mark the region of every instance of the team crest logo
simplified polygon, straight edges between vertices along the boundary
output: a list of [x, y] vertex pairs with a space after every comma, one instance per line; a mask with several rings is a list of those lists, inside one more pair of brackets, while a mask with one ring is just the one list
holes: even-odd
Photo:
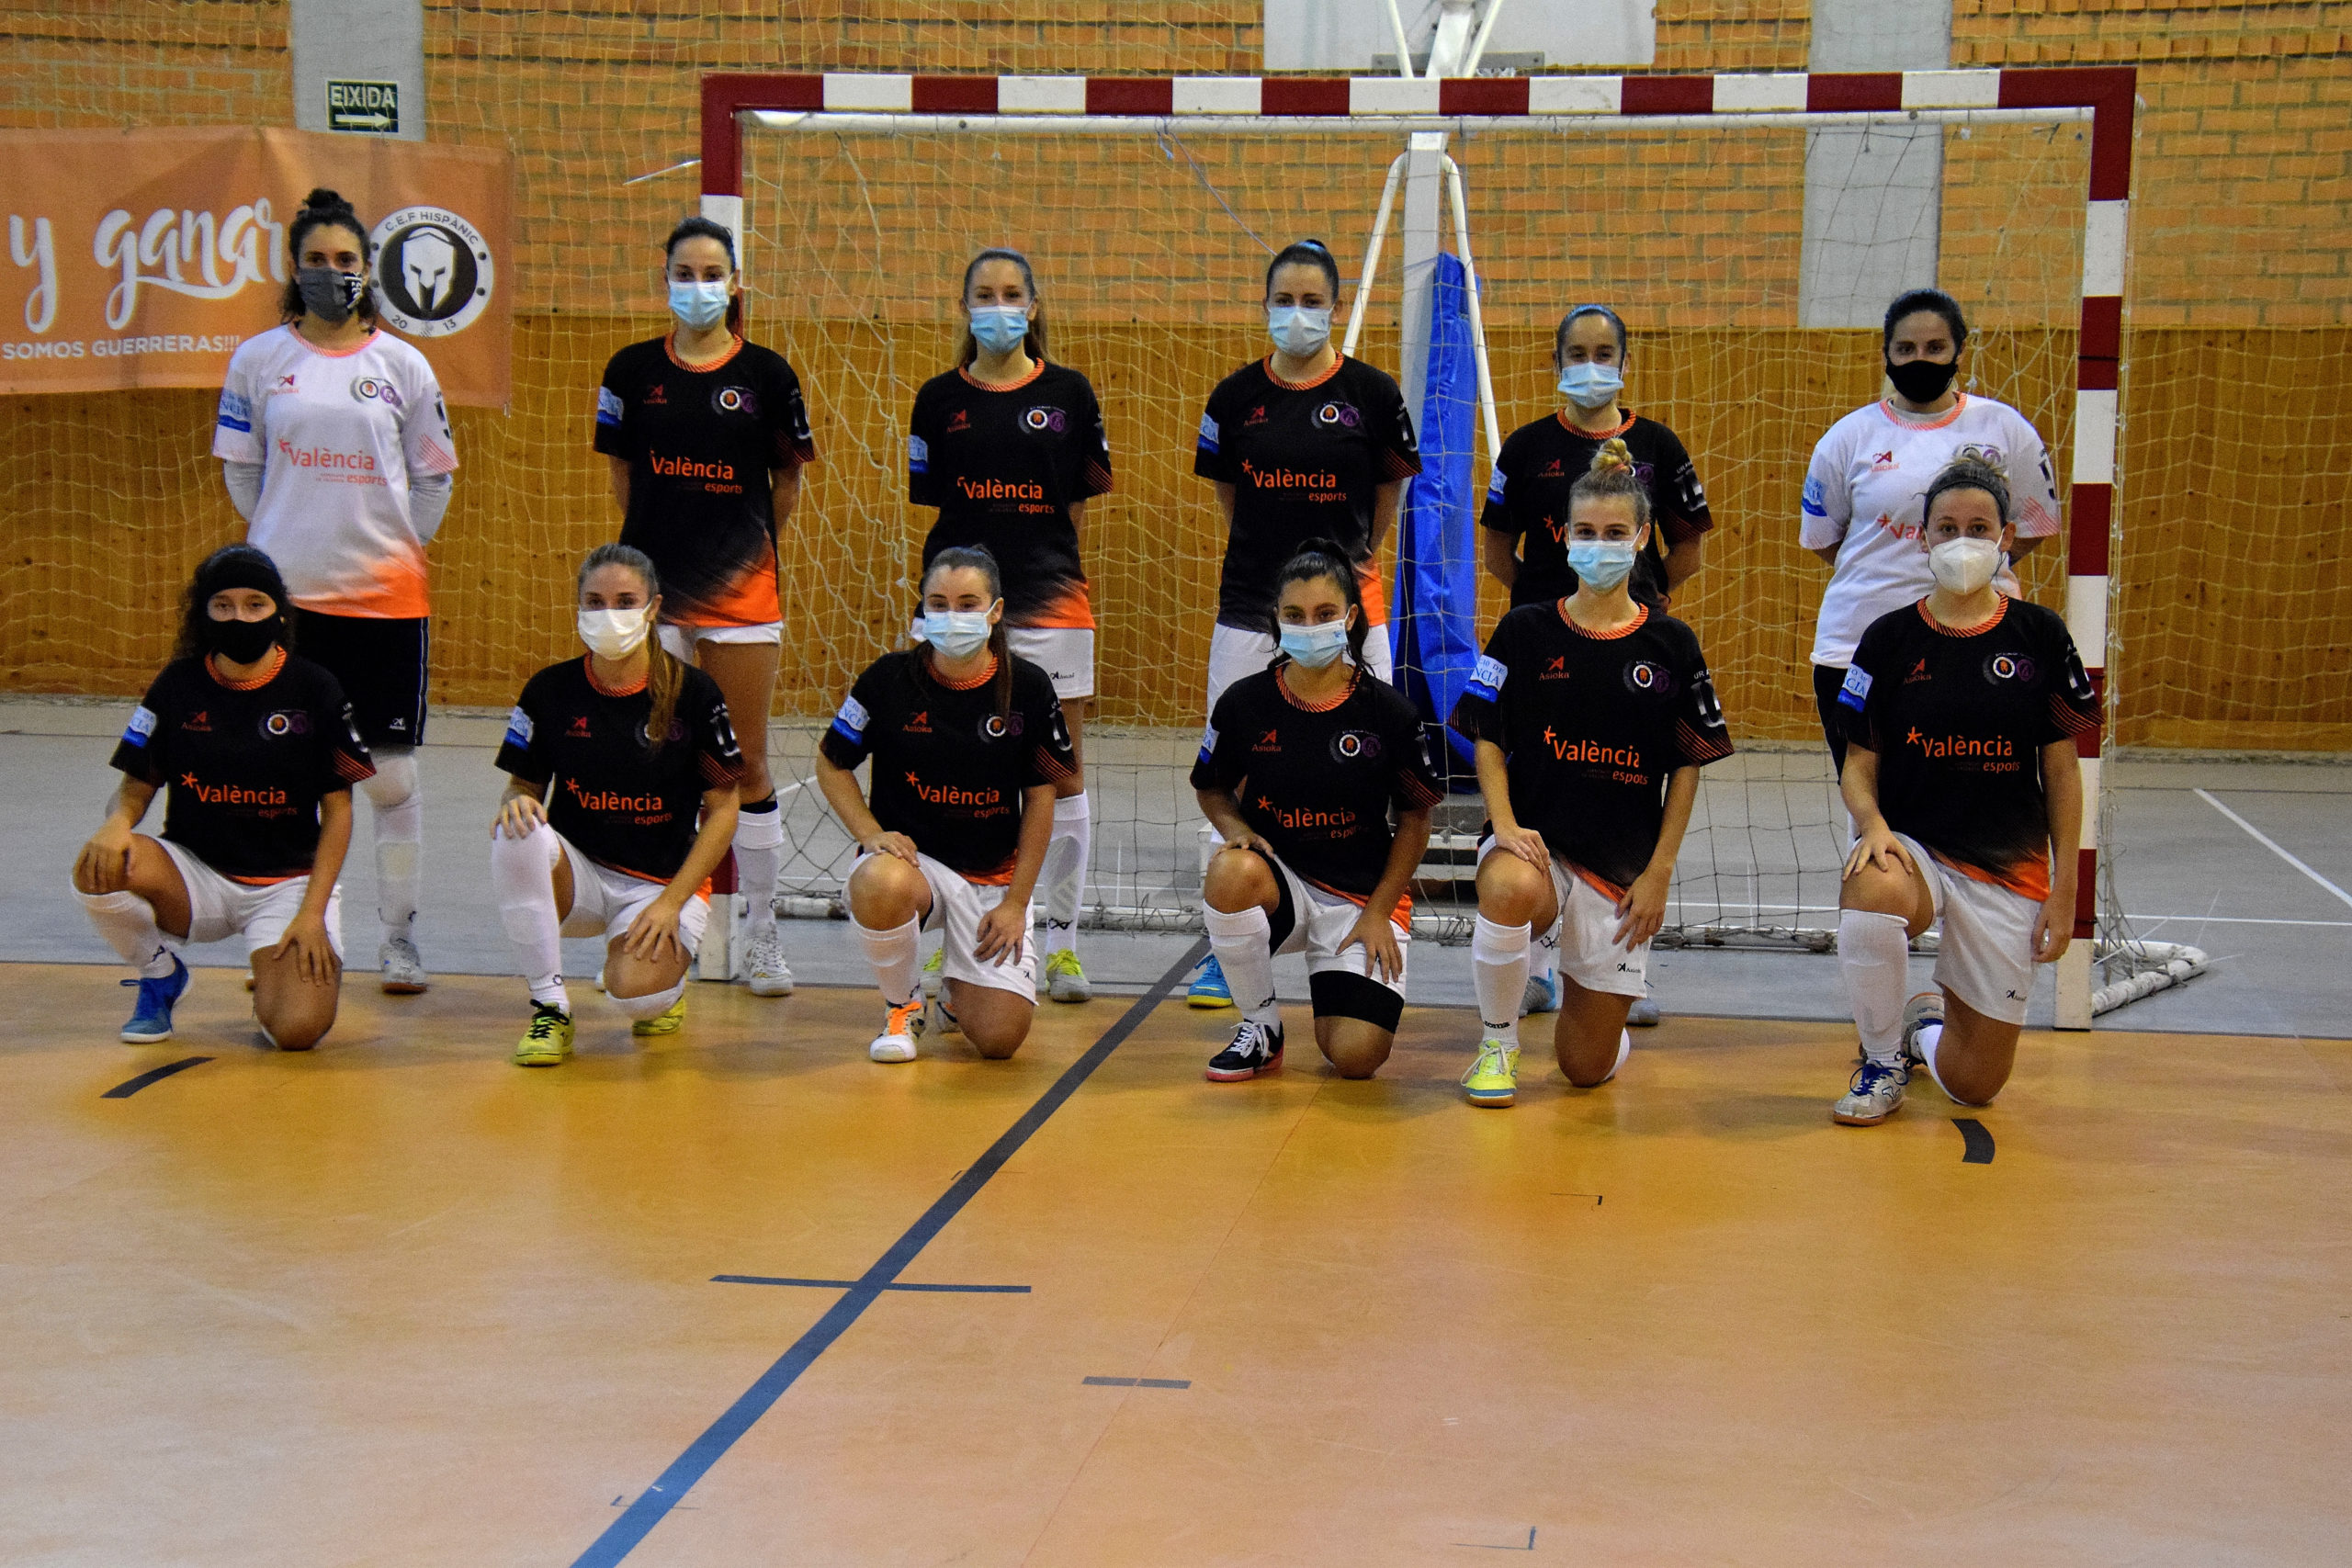
[[[673, 744], [683, 742], [686, 737], [685, 725], [673, 716], [667, 734], [667, 742]], [[641, 733], [650, 748], [653, 743], [652, 728], [650, 721], [642, 728]]]
[[1314, 418], [1316, 423], [1322, 426], [1340, 426], [1355, 430], [1361, 423], [1361, 416], [1358, 410], [1351, 405], [1336, 401], [1323, 403], [1316, 412]]
[[1635, 660], [1626, 665], [1623, 675], [1627, 690], [1643, 694], [1663, 697], [1672, 695], [1676, 683], [1673, 675], [1667, 668], [1645, 660]]
[[1381, 738], [1375, 733], [1351, 729], [1334, 736], [1330, 744], [1330, 751], [1334, 760], [1342, 761], [1374, 761], [1382, 754]]
[[377, 253], [373, 288], [379, 313], [395, 329], [413, 337], [442, 337], [462, 333], [479, 319], [493, 296], [495, 265], [485, 239], [467, 219], [442, 208], [422, 206], [399, 209], [378, 224], [370, 236]]
[[982, 738], [987, 740], [997, 740], [1022, 736], [1025, 728], [1025, 720], [1022, 714], [1015, 712], [1001, 716], [994, 714], [988, 715], [981, 722], [979, 728]]
[[1031, 433], [1062, 433], [1067, 429], [1068, 418], [1065, 411], [1059, 408], [1041, 405], [1029, 408], [1020, 415], [1022, 425]]
[[1988, 682], [1996, 683], [2011, 681], [2031, 682], [2038, 669], [2031, 659], [2022, 654], [2004, 652], [1991, 655], [1984, 664], [1984, 674]]
[[311, 732], [310, 716], [304, 710], [280, 710], [266, 715], [260, 722], [261, 731], [269, 738], [282, 738], [291, 735], [305, 735]]
[[2007, 468], [2004, 451], [1996, 446], [1972, 443], [1961, 446], [1955, 452], [1955, 459], [1980, 462], [2000, 473], [2006, 474]]
[[755, 395], [751, 389], [738, 386], [726, 386], [718, 389], [713, 394], [712, 401], [714, 409], [722, 413], [756, 417], [759, 412]]
[[350, 384], [349, 390], [355, 400], [362, 402], [376, 400], [395, 411], [401, 407], [402, 400], [397, 387], [388, 380], [374, 377], [364, 376], [355, 378]]

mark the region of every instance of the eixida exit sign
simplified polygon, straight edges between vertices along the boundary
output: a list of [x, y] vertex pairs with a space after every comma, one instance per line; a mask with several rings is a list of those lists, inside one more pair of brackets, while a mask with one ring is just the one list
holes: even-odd
[[390, 81], [328, 80], [325, 85], [328, 126], [331, 130], [392, 135], [399, 134], [399, 84]]

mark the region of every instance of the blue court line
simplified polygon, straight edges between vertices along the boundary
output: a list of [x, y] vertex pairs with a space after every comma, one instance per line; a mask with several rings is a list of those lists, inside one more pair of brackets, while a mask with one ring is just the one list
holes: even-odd
[[[1032, 1287], [1025, 1285], [971, 1285], [895, 1282], [880, 1287], [887, 1291], [922, 1292], [968, 1293], [1031, 1293]], [[728, 1275], [712, 1276], [712, 1282], [719, 1282], [847, 1290], [856, 1288], [860, 1282], [855, 1280]]]
[[1182, 1380], [1104, 1376], [1085, 1376], [1081, 1384], [1093, 1386], [1133, 1387], [1162, 1389], [1190, 1389], [1190, 1380]]
[[1952, 1118], [1953, 1123], [1962, 1135], [1964, 1144], [1963, 1163], [1991, 1164], [1995, 1159], [1996, 1145], [1992, 1135], [1980, 1121], [1973, 1118]]
[[186, 1070], [213, 1061], [213, 1057], [198, 1055], [186, 1058], [144, 1072], [102, 1093], [100, 1098], [116, 1099], [129, 1098], [146, 1087]]
[[621, 1562], [839, 1337], [851, 1327], [936, 1235], [1136, 1029], [1208, 952], [1204, 937], [1198, 941], [960, 1177], [766, 1371], [691, 1444], [575, 1561], [572, 1568], [611, 1568]]

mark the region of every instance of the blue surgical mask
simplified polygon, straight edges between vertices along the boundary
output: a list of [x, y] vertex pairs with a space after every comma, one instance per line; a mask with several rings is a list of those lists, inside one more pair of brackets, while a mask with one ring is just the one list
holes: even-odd
[[1613, 402], [1624, 385], [1623, 378], [1613, 366], [1589, 362], [1566, 365], [1561, 370], [1557, 383], [1560, 393], [1578, 408], [1589, 410], [1604, 408]]
[[729, 301], [729, 285], [724, 281], [709, 282], [673, 279], [668, 283], [669, 303], [673, 314], [686, 326], [695, 330], [706, 330], [724, 320]]
[[1310, 669], [1322, 669], [1333, 663], [1346, 649], [1349, 632], [1345, 620], [1336, 620], [1309, 626], [1284, 624], [1279, 627], [1279, 641], [1282, 651], [1296, 663]]
[[926, 610], [922, 618], [923, 638], [936, 652], [947, 658], [959, 660], [971, 656], [987, 644], [990, 634], [989, 611], [937, 611]]
[[1634, 540], [1618, 541], [1575, 539], [1569, 542], [1567, 552], [1569, 565], [1580, 582], [1603, 592], [1614, 589], [1625, 581], [1634, 568], [1639, 548]]
[[975, 340], [982, 349], [992, 355], [1005, 354], [1023, 341], [1028, 330], [1028, 313], [1025, 308], [1017, 306], [975, 306], [969, 310], [969, 326]]
[[1318, 309], [1295, 306], [1269, 306], [1268, 310], [1269, 330], [1273, 341], [1282, 351], [1295, 357], [1305, 358], [1317, 354], [1329, 341], [1332, 310], [1327, 307]]

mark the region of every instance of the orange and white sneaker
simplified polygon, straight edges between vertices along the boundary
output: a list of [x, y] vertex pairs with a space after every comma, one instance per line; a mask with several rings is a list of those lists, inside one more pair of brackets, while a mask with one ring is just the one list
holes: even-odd
[[888, 1008], [884, 1029], [869, 1044], [869, 1057], [878, 1063], [901, 1063], [914, 1061], [918, 1055], [917, 1041], [925, 1031], [924, 1002], [919, 993], [911, 1000]]

